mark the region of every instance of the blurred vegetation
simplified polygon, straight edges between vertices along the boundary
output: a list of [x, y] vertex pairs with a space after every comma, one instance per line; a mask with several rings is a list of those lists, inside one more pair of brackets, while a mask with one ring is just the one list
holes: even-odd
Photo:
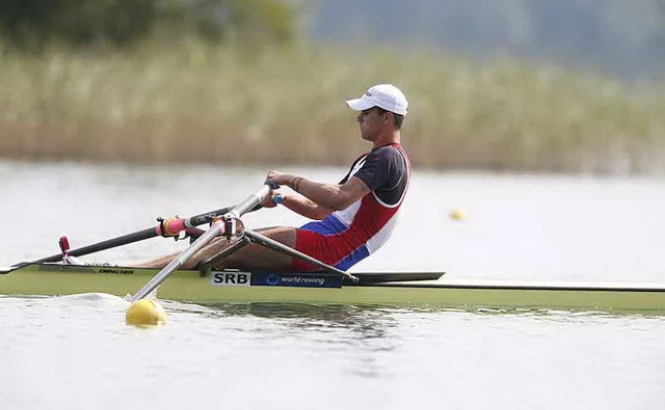
[[592, 73], [575, 73], [551, 67], [532, 67], [510, 60], [497, 60], [478, 65], [468, 60], [420, 52], [396, 53], [388, 50], [358, 53], [328, 48], [271, 48], [250, 60], [238, 48], [190, 42], [173, 47], [146, 44], [132, 54], [109, 52], [92, 56], [54, 49], [40, 56], [6, 53], [0, 63], [0, 156], [31, 159], [81, 159], [94, 161], [248, 163], [344, 164], [368, 147], [359, 137], [354, 113], [347, 108], [343, 100], [356, 96], [374, 83], [391, 82], [403, 88], [412, 105], [406, 118], [403, 141], [415, 165], [461, 169], [476, 168], [527, 171], [574, 171], [602, 173], [661, 172], [665, 169], [665, 94], [661, 86], [640, 87], [621, 84]]
[[151, 38], [165, 43], [176, 42], [184, 36], [193, 36], [203, 41], [215, 43], [233, 38], [244, 45], [287, 44], [296, 39], [297, 15], [295, 7], [279, 0], [0, 0], [0, 33], [6, 44], [22, 50], [39, 51], [50, 45], [57, 44], [78, 48], [96, 46], [127, 47]]
[[[296, 29], [297, 11], [276, 0], [220, 0], [181, 2], [138, 0], [144, 16], [160, 16], [99, 23], [124, 0], [53, 0], [57, 3], [89, 4], [78, 18], [100, 21], [74, 29], [57, 18], [35, 16], [20, 24], [2, 14], [5, 45], [0, 45], [0, 157], [31, 159], [64, 159], [178, 164], [183, 162], [283, 164], [287, 163], [344, 165], [369, 147], [359, 138], [354, 115], [343, 102], [362, 93], [370, 85], [389, 81], [403, 89], [412, 104], [404, 128], [403, 142], [416, 166], [464, 169], [606, 173], [662, 173], [665, 169], [665, 87], [659, 84], [626, 85], [592, 72], [568, 71], [552, 65], [535, 66], [502, 57], [478, 64], [469, 59], [423, 50], [372, 47], [359, 52], [344, 48], [306, 46], [297, 42]], [[11, 12], [41, 2], [0, 0]], [[213, 10], [234, 10], [215, 16]], [[246, 54], [260, 45], [259, 53]], [[46, 18], [44, 25], [34, 23]]]

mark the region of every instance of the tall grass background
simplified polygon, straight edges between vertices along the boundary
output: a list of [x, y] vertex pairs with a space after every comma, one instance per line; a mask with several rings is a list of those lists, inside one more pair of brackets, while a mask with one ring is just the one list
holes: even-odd
[[168, 163], [199, 162], [225, 164], [346, 164], [369, 147], [359, 137], [354, 113], [347, 108], [343, 100], [358, 96], [372, 84], [390, 82], [402, 88], [411, 104], [403, 130], [403, 142], [415, 166], [451, 169], [479, 169], [548, 172], [619, 173], [662, 173], [665, 169], [665, 86], [625, 84], [592, 72], [573, 72], [551, 65], [532, 65], [509, 59], [475, 62], [464, 58], [418, 50], [372, 49], [356, 50], [302, 46], [247, 54], [231, 46], [210, 46], [185, 41], [170, 47], [145, 45], [130, 52], [99, 51], [84, 53], [54, 48], [38, 56], [0, 50], [0, 157], [39, 160], [121, 161], [139, 163]]

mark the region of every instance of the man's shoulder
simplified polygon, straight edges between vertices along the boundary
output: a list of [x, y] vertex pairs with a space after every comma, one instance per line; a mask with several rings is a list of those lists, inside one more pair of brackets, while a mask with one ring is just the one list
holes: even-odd
[[390, 158], [397, 157], [406, 157], [406, 153], [400, 145], [396, 144], [392, 144], [390, 145], [385, 145], [372, 150], [371, 152], [366, 155], [371, 156], [378, 156]]
[[409, 161], [408, 157], [406, 153], [401, 146], [394, 144], [396, 145], [388, 145], [380, 147], [375, 149], [368, 155], [368, 159], [371, 157], [376, 161], [380, 163], [387, 163], [398, 168], [409, 168]]
[[399, 144], [388, 144], [374, 149], [372, 152], [401, 152], [403, 151], [403, 147]]

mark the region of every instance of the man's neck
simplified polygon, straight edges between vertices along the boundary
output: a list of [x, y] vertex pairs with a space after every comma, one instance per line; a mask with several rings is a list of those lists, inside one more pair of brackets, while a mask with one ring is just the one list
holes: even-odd
[[392, 144], [400, 144], [400, 130], [395, 131], [381, 136], [373, 143], [373, 149]]

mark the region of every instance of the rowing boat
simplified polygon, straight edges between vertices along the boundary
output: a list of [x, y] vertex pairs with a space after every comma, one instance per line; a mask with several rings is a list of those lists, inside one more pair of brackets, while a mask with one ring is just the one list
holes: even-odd
[[[359, 273], [353, 274], [360, 279], [358, 283], [349, 283], [339, 275], [328, 273], [263, 272], [215, 271], [202, 275], [199, 271], [177, 270], [157, 289], [157, 296], [162, 299], [207, 304], [228, 303], [283, 302], [328, 304], [377, 305], [381, 306], [480, 309], [545, 309], [623, 313], [630, 312], [656, 314], [665, 314], [665, 287], [651, 285], [538, 283], [483, 281], [457, 281], [445, 279], [442, 272], [399, 272]], [[9, 295], [51, 296], [85, 293], [106, 293], [122, 297], [132, 293], [157, 274], [158, 270], [126, 267], [85, 266], [43, 263], [14, 268], [0, 268], [0, 294]]]
[[[499, 309], [556, 309], [613, 312], [636, 312], [665, 314], [665, 286], [650, 285], [489, 282], [457, 282], [441, 279], [443, 272], [347, 273], [244, 227], [241, 215], [261, 208], [260, 204], [276, 186], [268, 181], [260, 190], [239, 204], [188, 218], [158, 219], [160, 225], [72, 250], [66, 237], [59, 238], [61, 253], [0, 269], [0, 295], [49, 296], [85, 293], [106, 293], [128, 298], [133, 303], [155, 292], [162, 299], [208, 304], [242, 302], [282, 302], [459, 308], [468, 309], [486, 308]], [[190, 246], [161, 270], [132, 267], [79, 265], [76, 257], [159, 237], [190, 238]], [[310, 263], [322, 270], [315, 272], [246, 272], [235, 270], [211, 271], [212, 260], [221, 260], [249, 243], [253, 243]], [[234, 243], [213, 257], [200, 263], [197, 271], [180, 269], [197, 251], [219, 235]], [[195, 227], [210, 223], [210, 229], [204, 231]]]

